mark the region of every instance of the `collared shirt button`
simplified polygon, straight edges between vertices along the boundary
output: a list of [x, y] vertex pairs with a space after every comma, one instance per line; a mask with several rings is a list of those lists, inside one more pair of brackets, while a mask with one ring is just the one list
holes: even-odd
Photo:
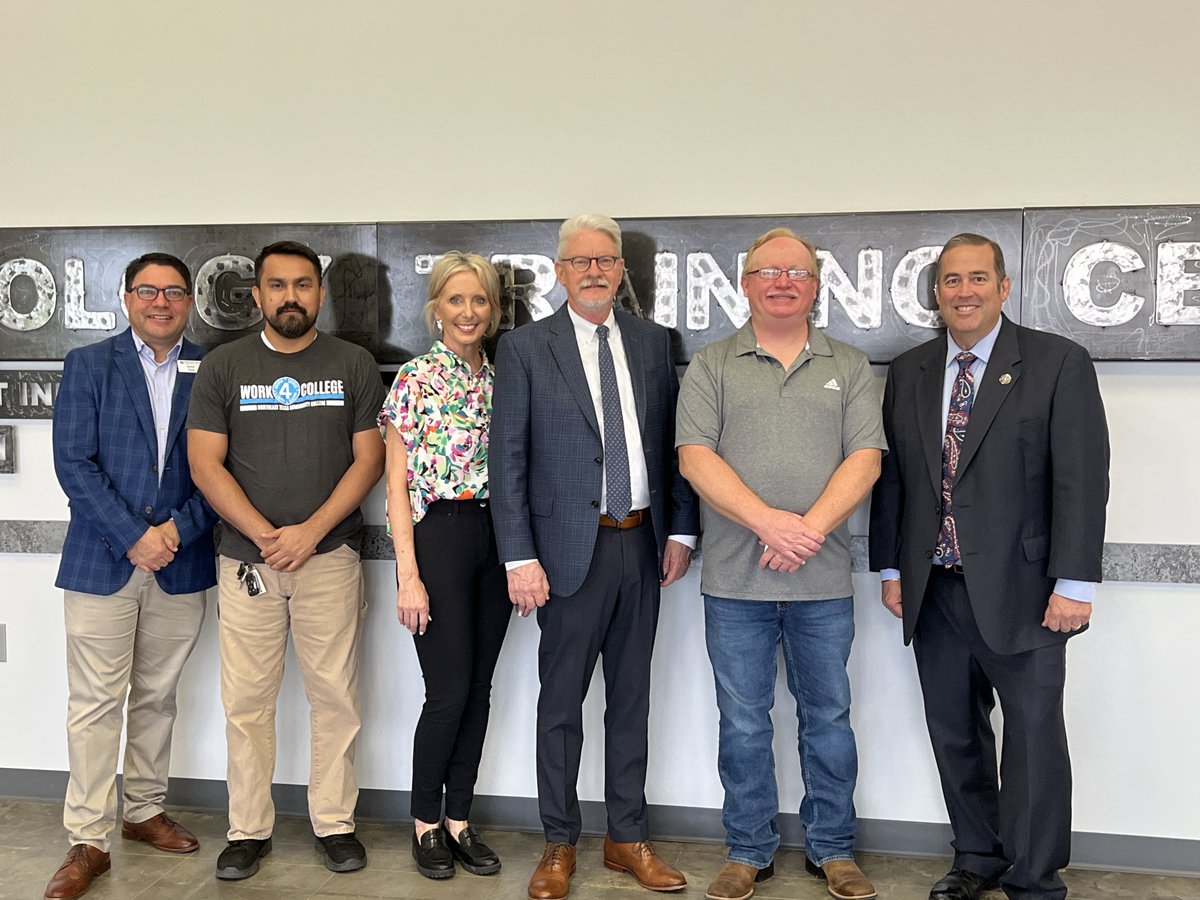
[[152, 506], [148, 506], [144, 509], [145, 514], [149, 515], [153, 513], [153, 508]]

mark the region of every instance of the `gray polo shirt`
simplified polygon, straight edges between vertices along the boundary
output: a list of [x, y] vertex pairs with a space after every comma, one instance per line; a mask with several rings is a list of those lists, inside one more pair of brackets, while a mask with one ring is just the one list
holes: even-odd
[[[725, 460], [750, 489], [771, 506], [804, 514], [817, 499], [844, 458], [859, 449], [886, 449], [878, 390], [865, 354], [810, 327], [809, 344], [786, 371], [778, 360], [759, 347], [750, 321], [732, 335], [709, 345], [693, 357], [680, 389], [676, 427], [676, 446], [692, 444], [708, 447]], [[704, 593], [725, 598], [778, 601], [834, 599], [851, 595], [849, 531], [845, 523], [828, 535], [822, 549], [793, 575], [757, 567], [762, 550], [755, 533], [721, 515], [702, 503], [703, 559], [701, 586]]]

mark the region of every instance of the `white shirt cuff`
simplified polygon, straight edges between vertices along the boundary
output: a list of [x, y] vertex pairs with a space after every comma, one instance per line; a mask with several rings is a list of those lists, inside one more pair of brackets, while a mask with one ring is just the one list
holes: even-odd
[[695, 535], [672, 534], [668, 536], [668, 540], [671, 540], [681, 544], [693, 550], [696, 548], [697, 540], [697, 536]]
[[538, 561], [537, 558], [531, 558], [529, 559], [525, 559], [508, 562], [505, 563], [506, 571], [510, 571], [516, 568]]

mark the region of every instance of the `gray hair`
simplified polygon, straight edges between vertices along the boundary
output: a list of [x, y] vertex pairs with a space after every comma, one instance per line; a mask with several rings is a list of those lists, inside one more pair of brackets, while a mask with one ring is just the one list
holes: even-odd
[[559, 239], [556, 256], [562, 258], [567, 244], [574, 235], [582, 231], [596, 231], [606, 235], [615, 243], [617, 257], [622, 255], [622, 239], [620, 227], [616, 221], [606, 216], [598, 214], [585, 214], [570, 218], [563, 222], [559, 231]]

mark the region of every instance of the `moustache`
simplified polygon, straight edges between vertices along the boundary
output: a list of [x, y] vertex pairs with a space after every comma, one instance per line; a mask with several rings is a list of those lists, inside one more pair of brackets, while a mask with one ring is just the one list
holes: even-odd
[[288, 312], [296, 312], [306, 316], [307, 314], [303, 307], [296, 303], [289, 302], [282, 305], [277, 309], [277, 314], [280, 314]]
[[610, 284], [607, 279], [601, 278], [592, 278], [590, 279], [586, 279], [580, 284], [581, 289], [596, 287], [609, 288]]

